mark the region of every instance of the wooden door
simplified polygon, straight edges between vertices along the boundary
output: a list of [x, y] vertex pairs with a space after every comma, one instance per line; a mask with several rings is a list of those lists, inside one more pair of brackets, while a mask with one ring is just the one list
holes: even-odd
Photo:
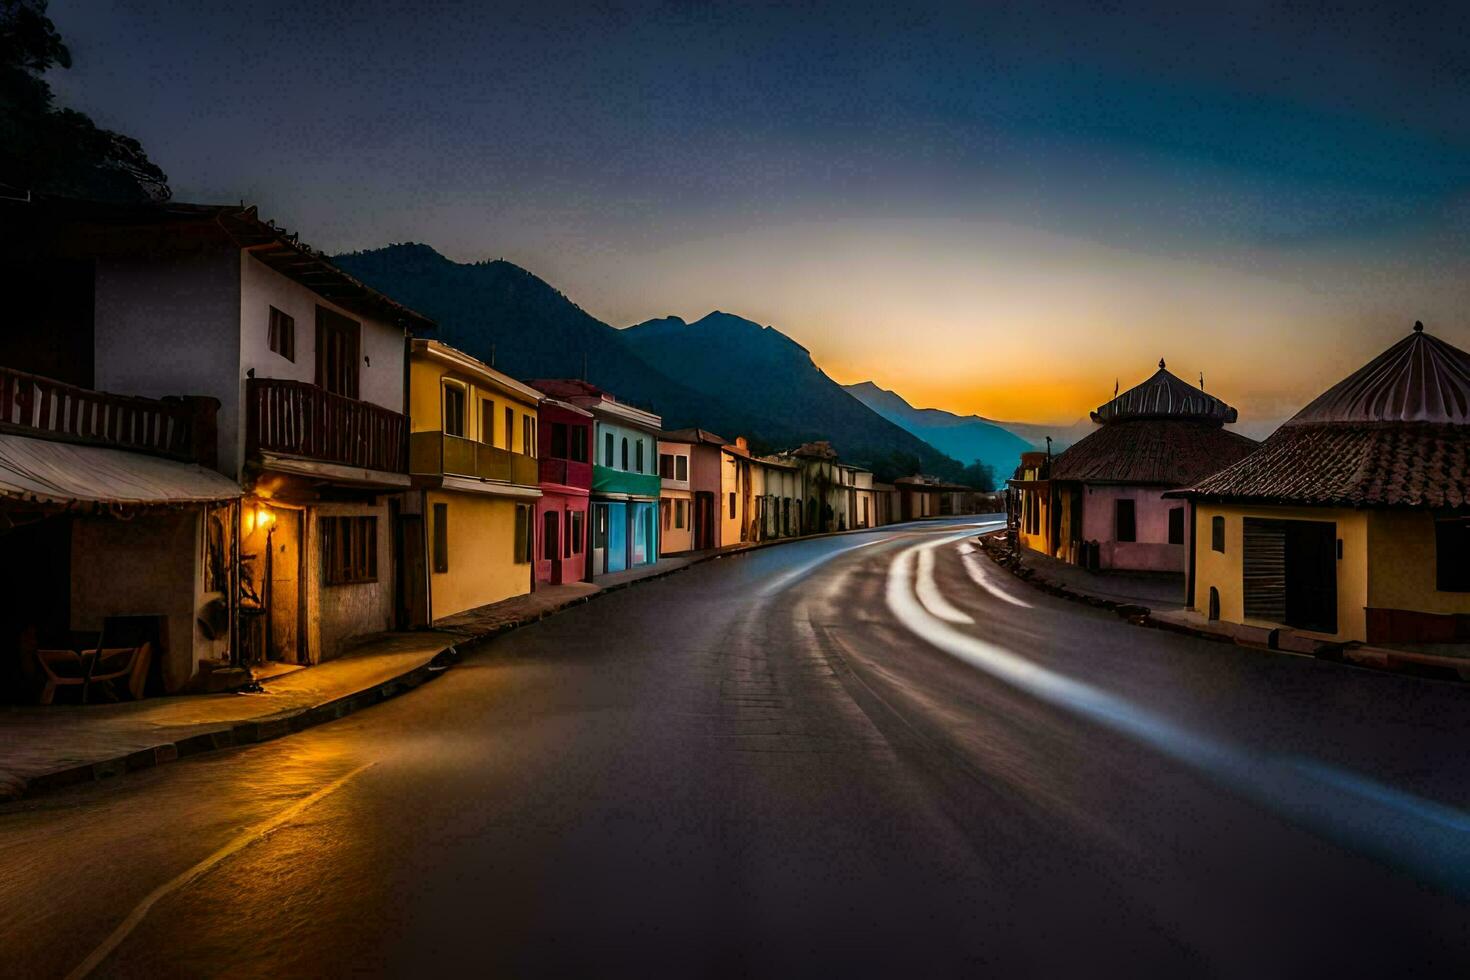
[[1297, 628], [1325, 633], [1337, 633], [1336, 548], [1336, 531], [1334, 523], [1311, 521], [1289, 521], [1286, 533], [1286, 624]]
[[328, 391], [354, 399], [359, 398], [359, 372], [361, 341], [360, 323], [319, 305], [316, 309], [316, 383]]

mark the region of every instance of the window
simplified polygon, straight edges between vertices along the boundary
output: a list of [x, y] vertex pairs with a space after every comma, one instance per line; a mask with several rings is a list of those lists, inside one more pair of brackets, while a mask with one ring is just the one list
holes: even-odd
[[433, 533], [433, 572], [438, 573], [447, 573], [449, 569], [448, 562], [447, 503], [435, 503], [432, 507]]
[[532, 519], [533, 510], [529, 505], [516, 504], [516, 513], [513, 560], [518, 565], [533, 562], [534, 538]]
[[508, 451], [514, 451], [513, 439], [514, 437], [514, 409], [508, 406], [504, 410], [504, 425], [505, 449]]
[[377, 518], [372, 516], [321, 517], [322, 537], [322, 559], [324, 580], [326, 585], [336, 585], [373, 582], [377, 581]]
[[630, 459], [629, 454], [629, 441], [627, 437], [623, 437], [621, 443], [621, 469], [628, 472]]
[[290, 361], [295, 362], [295, 336], [294, 332], [295, 322], [293, 317], [272, 306], [269, 307], [268, 338], [269, 349]]
[[570, 523], [570, 529], [568, 535], [568, 555], [582, 553], [584, 528], [584, 511], [573, 511], [569, 513]]
[[544, 515], [542, 554], [543, 560], [551, 560], [561, 557], [560, 531], [561, 533], [562, 514], [561, 510], [547, 510]]
[[490, 399], [482, 399], [481, 404], [481, 416], [480, 437], [479, 441], [483, 444], [494, 446], [494, 402]]
[[665, 499], [660, 501], [659, 505], [661, 525], [666, 531], [671, 527], [673, 503], [670, 499]]
[[328, 391], [354, 399], [358, 398], [360, 351], [360, 323], [323, 307], [317, 306], [316, 311], [317, 348], [316, 353], [316, 384]]
[[1211, 535], [1212, 541], [1211, 546], [1213, 551], [1224, 553], [1226, 549], [1225, 542], [1225, 520], [1223, 516], [1214, 516], [1211, 520]]
[[635, 472], [640, 473], [644, 473], [644, 441], [640, 439], [636, 441], [636, 459]]
[[606, 433], [605, 438], [604, 465], [609, 468], [614, 467], [614, 438], [612, 433]]
[[1182, 506], [1169, 509], [1168, 536], [1168, 543], [1172, 545], [1184, 545], [1185, 533], [1185, 510]]
[[659, 456], [659, 476], [664, 479], [674, 479], [674, 456], [671, 454], [661, 453]]
[[588, 445], [589, 429], [583, 426], [577, 426], [571, 429], [571, 461], [588, 462]]
[[1470, 592], [1470, 519], [1438, 520], [1435, 525], [1436, 551], [1436, 589], [1443, 592]]
[[1115, 502], [1115, 540], [1119, 542], [1136, 542], [1136, 522], [1135, 501], [1128, 499], [1120, 499]]
[[522, 453], [529, 456], [535, 456], [536, 438], [536, 419], [530, 415], [524, 415], [522, 419]]
[[551, 426], [550, 451], [550, 457], [558, 459], [566, 459], [568, 452], [568, 428], [565, 423], [553, 422]]
[[728, 494], [728, 516], [732, 519], [736, 517], [736, 495], [733, 491]]
[[681, 529], [685, 527], [685, 523], [686, 517], [685, 513], [686, 503], [684, 500], [674, 500], [674, 527]]
[[675, 462], [675, 479], [681, 481], [688, 481], [688, 457], [685, 455], [677, 455]]
[[443, 383], [443, 432], [448, 435], [462, 437], [465, 433], [465, 420], [466, 390], [461, 384], [446, 380]]

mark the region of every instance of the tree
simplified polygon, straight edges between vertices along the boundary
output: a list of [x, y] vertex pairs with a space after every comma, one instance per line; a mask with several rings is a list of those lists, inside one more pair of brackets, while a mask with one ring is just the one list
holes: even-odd
[[977, 459], [963, 469], [959, 481], [965, 485], [981, 491], [991, 491], [996, 489], [996, 479], [993, 466]]
[[50, 69], [71, 67], [71, 55], [47, 13], [47, 0], [0, 0], [0, 183], [21, 191], [34, 190], [64, 196], [127, 202], [167, 199], [170, 195], [166, 174], [149, 159], [137, 139], [97, 127], [85, 113], [53, 106], [53, 95], [43, 76]]

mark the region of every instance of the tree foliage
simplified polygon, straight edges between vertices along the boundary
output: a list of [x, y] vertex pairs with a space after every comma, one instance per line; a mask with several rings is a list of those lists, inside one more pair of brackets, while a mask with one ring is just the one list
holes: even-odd
[[991, 491], [997, 489], [997, 481], [993, 466], [979, 460], [975, 460], [963, 469], [959, 482], [974, 489], [984, 491]]
[[166, 174], [149, 159], [137, 139], [100, 128], [84, 113], [54, 105], [53, 94], [43, 75], [51, 69], [71, 67], [71, 55], [47, 13], [47, 0], [0, 0], [0, 183], [18, 191], [35, 190], [58, 195], [116, 201], [164, 200], [170, 195]]

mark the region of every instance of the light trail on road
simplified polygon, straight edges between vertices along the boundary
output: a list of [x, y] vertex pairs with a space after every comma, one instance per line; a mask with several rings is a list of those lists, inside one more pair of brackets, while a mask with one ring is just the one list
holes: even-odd
[[[1139, 741], [1168, 756], [1199, 769], [1270, 809], [1344, 844], [1411, 871], [1421, 879], [1449, 889], [1463, 897], [1470, 896], [1470, 815], [1359, 776], [1317, 763], [1257, 755], [1192, 732], [1132, 702], [1046, 668], [950, 625], [963, 620], [934, 612], [933, 549], [970, 537], [969, 531], [937, 541], [912, 545], [890, 558], [886, 594], [889, 609], [906, 628], [935, 647], [1031, 695]], [[953, 610], [947, 600], [938, 599], [939, 609]]]

